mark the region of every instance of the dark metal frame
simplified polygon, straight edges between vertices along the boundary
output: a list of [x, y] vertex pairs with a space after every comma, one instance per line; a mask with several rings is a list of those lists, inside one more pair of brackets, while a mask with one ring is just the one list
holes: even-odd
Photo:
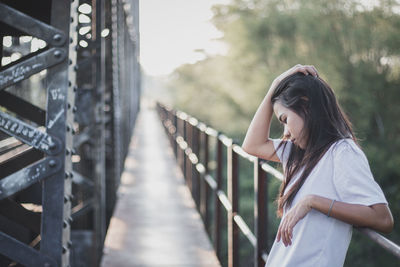
[[[116, 194], [124, 161], [139, 108], [140, 98], [139, 36], [138, 23], [138, 0], [74, 0], [70, 1], [44, 0], [34, 6], [18, 1], [4, 0], [0, 5], [0, 41], [6, 36], [12, 36], [14, 40], [23, 35], [34, 36], [46, 42], [46, 46], [0, 68], [0, 190], [0, 220], [4, 228], [0, 229], [0, 266], [14, 262], [19, 266], [99, 266], [106, 232], [116, 201]], [[44, 109], [13, 93], [13, 88], [22, 84], [36, 90], [30, 83], [30, 77], [44, 70], [48, 71], [45, 75], [47, 104]], [[78, 19], [79, 11], [78, 7], [85, 3], [91, 6], [90, 23], [80, 23]], [[90, 34], [78, 35], [79, 28], [90, 25]], [[27, 203], [40, 207], [41, 211], [34, 211], [23, 207]], [[78, 44], [82, 39], [88, 43], [87, 48]], [[104, 29], [110, 30], [109, 36], [101, 36]], [[1, 43], [2, 57], [6, 51]]]
[[[0, 130], [27, 145], [43, 152], [45, 156], [42, 160], [27, 166], [3, 178], [0, 183], [2, 188], [1, 199], [12, 196], [37, 182], [42, 180], [41, 201], [42, 207], [40, 237], [40, 250], [36, 250], [30, 246], [2, 232], [0, 246], [0, 253], [25, 266], [69, 266], [69, 237], [70, 227], [68, 219], [70, 214], [71, 182], [65, 177], [72, 167], [66, 151], [72, 147], [72, 134], [65, 131], [66, 125], [73, 120], [72, 106], [74, 105], [74, 94], [72, 89], [75, 83], [75, 75], [74, 71], [76, 39], [72, 38], [70, 43], [66, 41], [70, 35], [70, 29], [74, 30], [77, 19], [70, 15], [69, 10], [77, 4], [61, 1], [47, 10], [52, 18], [49, 25], [0, 2], [0, 21], [5, 24], [15, 29], [46, 41], [48, 47], [25, 57], [4, 67], [0, 73], [0, 89], [5, 89], [45, 69], [47, 70], [47, 103], [45, 124], [46, 132], [39, 129], [40, 125], [33, 126], [12, 115], [2, 112], [0, 116]], [[29, 110], [38, 111], [40, 109], [34, 109], [25, 101]], [[9, 109], [18, 114], [19, 108]], [[25, 111], [19, 115], [27, 115]]]
[[[138, 106], [140, 95], [140, 88], [134, 84], [140, 85], [140, 77], [138, 57], [139, 40], [138, 31], [138, 1], [108, 1], [100, 0], [94, 1], [80, 0], [80, 4], [87, 4], [91, 6], [92, 12], [86, 15], [91, 18], [91, 24], [83, 23], [78, 24], [77, 32], [82, 27], [91, 26], [90, 32], [79, 36], [78, 41], [83, 40], [89, 43], [87, 47], [78, 47], [78, 69], [86, 70], [78, 73], [77, 96], [79, 115], [76, 127], [76, 135], [74, 148], [80, 158], [80, 162], [74, 164], [74, 193], [77, 197], [74, 202], [73, 213], [74, 222], [72, 236], [74, 243], [75, 254], [72, 265], [83, 266], [98, 266], [100, 263], [106, 231], [112, 215], [116, 201], [116, 193], [119, 183], [128, 147], [138, 111]], [[110, 33], [107, 37], [101, 37], [103, 29], [108, 29]], [[134, 23], [128, 24], [130, 16], [136, 19]], [[84, 257], [88, 254], [92, 257]]]
[[[282, 180], [283, 175], [265, 162], [244, 152], [240, 146], [234, 143], [231, 139], [182, 112], [171, 109], [159, 103], [157, 108], [159, 115], [168, 136], [179, 166], [192, 193], [194, 200], [200, 194], [200, 199], [196, 201], [201, 215], [207, 230], [212, 223], [214, 231], [212, 237], [216, 253], [221, 262], [227, 261], [229, 267], [240, 266], [239, 251], [240, 246], [239, 235], [241, 232], [254, 248], [254, 267], [264, 266], [268, 255], [267, 251], [268, 221], [268, 180], [273, 177]], [[239, 213], [238, 205], [239, 199], [238, 183], [239, 169], [238, 158], [246, 159], [254, 164], [254, 234], [250, 229]], [[366, 228], [356, 228], [384, 249], [400, 259], [400, 246], [371, 230]], [[223, 225], [221, 223], [221, 207], [227, 211], [228, 242], [228, 254], [226, 260], [221, 253], [221, 233]], [[215, 180], [211, 175], [208, 168], [210, 161], [208, 154], [210, 149], [215, 149], [217, 166]], [[225, 170], [227, 174], [227, 196], [222, 188], [222, 177]], [[208, 208], [214, 204], [214, 221], [210, 223]], [[210, 147], [209, 142], [210, 137], [217, 140], [215, 147]], [[215, 197], [215, 203], [209, 203], [210, 190]], [[191, 187], [195, 180], [201, 184], [199, 188]], [[188, 167], [196, 170], [197, 175], [187, 171]], [[226, 162], [223, 161], [224, 148], [226, 152]], [[197, 137], [198, 133], [201, 137]]]

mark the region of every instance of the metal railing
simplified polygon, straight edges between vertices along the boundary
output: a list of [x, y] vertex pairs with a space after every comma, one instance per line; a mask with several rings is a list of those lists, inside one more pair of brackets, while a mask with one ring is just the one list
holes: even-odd
[[114, 208], [119, 181], [139, 107], [140, 90], [138, 0], [79, 0], [9, 1], [5, 0], [0, 2], [0, 49], [1, 53], [0, 72], [0, 266], [99, 266], [106, 230]]
[[[227, 262], [221, 256], [221, 215], [221, 207], [227, 211], [228, 242], [227, 261], [229, 267], [240, 266], [239, 251], [240, 245], [239, 234], [243, 234], [254, 249], [253, 263], [255, 267], [264, 266], [268, 256], [267, 247], [267, 238], [269, 229], [268, 218], [268, 180], [272, 178], [283, 180], [283, 174], [259, 158], [247, 154], [231, 139], [182, 112], [167, 108], [158, 102], [157, 108], [159, 115], [169, 139], [178, 163], [182, 171], [203, 219], [206, 230], [213, 223], [212, 239], [216, 253], [221, 262]], [[241, 215], [238, 208], [239, 198], [238, 180], [239, 172], [238, 158], [246, 159], [253, 164], [254, 194], [253, 204], [254, 208], [254, 233], [250, 228]], [[400, 247], [396, 244], [379, 234], [369, 229], [363, 228], [356, 228], [380, 246], [400, 259]], [[209, 149], [216, 149], [216, 166], [215, 177], [211, 176], [209, 168], [210, 163], [209, 156]], [[227, 174], [227, 195], [222, 188], [222, 177], [225, 170]], [[210, 148], [209, 138], [217, 138], [215, 148]], [[212, 206], [214, 210], [213, 222], [209, 220], [209, 210]], [[215, 196], [213, 203], [209, 203], [210, 199], [210, 193]], [[226, 163], [223, 159], [224, 150], [226, 150]]]

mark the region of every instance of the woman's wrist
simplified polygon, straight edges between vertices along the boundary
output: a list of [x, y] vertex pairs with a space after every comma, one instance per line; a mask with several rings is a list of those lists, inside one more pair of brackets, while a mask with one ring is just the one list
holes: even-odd
[[267, 93], [265, 97], [266, 98], [270, 101], [271, 100], [274, 89], [271, 87], [273, 86], [271, 86]]
[[316, 197], [315, 195], [308, 195], [307, 197], [306, 195], [305, 203], [310, 210], [313, 209], [315, 209], [315, 205]]
[[275, 79], [272, 83], [267, 93], [267, 95], [272, 96], [273, 93], [278, 84], [279, 84], [280, 80]]

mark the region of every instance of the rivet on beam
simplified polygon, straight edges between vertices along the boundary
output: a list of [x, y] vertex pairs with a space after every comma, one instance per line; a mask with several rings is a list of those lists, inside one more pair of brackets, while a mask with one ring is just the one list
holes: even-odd
[[52, 160], [49, 161], [49, 166], [52, 168], [56, 166], [57, 165], [56, 161], [52, 159]]
[[62, 54], [61, 51], [57, 50], [56, 51], [55, 50], [53, 54], [56, 58], [60, 58]]
[[53, 36], [53, 40], [56, 42], [60, 42], [62, 40], [62, 36], [60, 34], [56, 34]]

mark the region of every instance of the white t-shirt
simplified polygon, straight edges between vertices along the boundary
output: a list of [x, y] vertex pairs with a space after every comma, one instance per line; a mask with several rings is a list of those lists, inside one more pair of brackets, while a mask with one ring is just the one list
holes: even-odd
[[[317, 164], [312, 171], [296, 195], [292, 203], [292, 207], [306, 195], [313, 194], [340, 201], [355, 204], [370, 205], [387, 202], [381, 188], [374, 180], [366, 157], [362, 151], [352, 139], [342, 139], [333, 144]], [[266, 267], [330, 267], [343, 266], [346, 254], [352, 236], [352, 225], [333, 218], [313, 209], [301, 220], [295, 225], [293, 232], [292, 245], [285, 247], [282, 241], [274, 242], [267, 260]], [[274, 144], [277, 154], [285, 169], [292, 144], [290, 140], [283, 152], [283, 146], [277, 149], [281, 140], [274, 140]], [[292, 186], [294, 181], [298, 179], [299, 174], [290, 181], [286, 191]], [[288, 211], [284, 210], [283, 219]]]

